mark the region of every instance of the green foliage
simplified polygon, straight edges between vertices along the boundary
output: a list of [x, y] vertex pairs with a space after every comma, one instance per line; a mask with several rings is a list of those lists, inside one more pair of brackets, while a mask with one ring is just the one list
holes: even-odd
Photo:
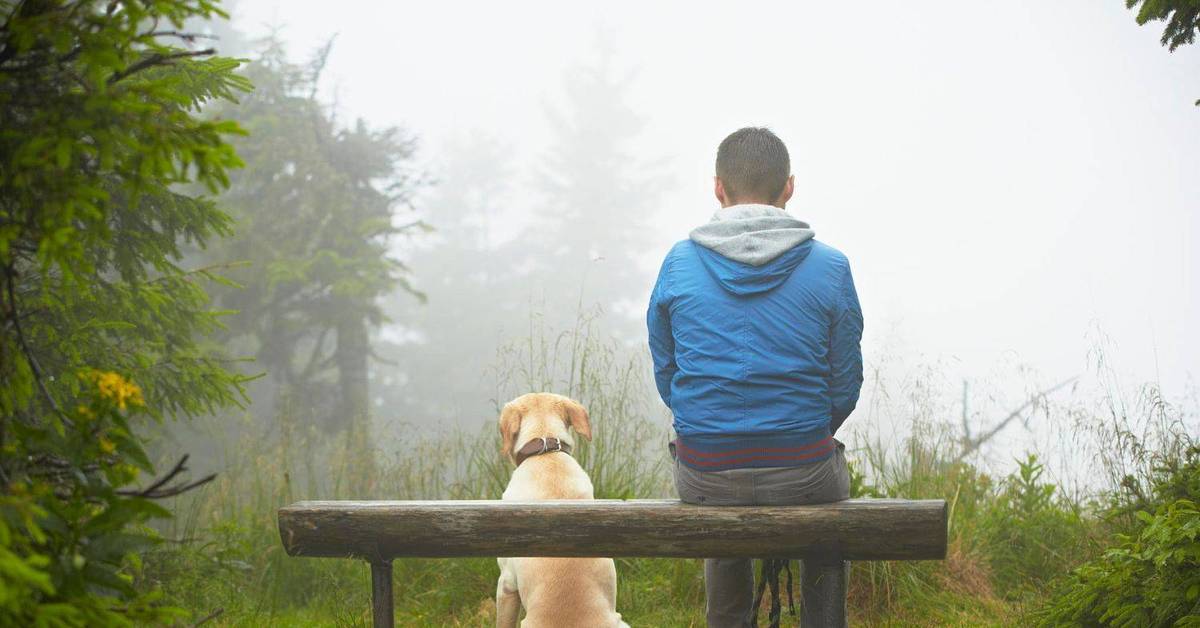
[[1136, 21], [1140, 26], [1152, 21], [1162, 21], [1166, 22], [1161, 40], [1162, 45], [1167, 46], [1172, 53], [1180, 46], [1193, 43], [1197, 32], [1200, 31], [1200, 5], [1193, 0], [1126, 0], [1126, 6], [1131, 9], [1138, 7]]
[[1109, 625], [1122, 627], [1161, 626], [1200, 626], [1200, 468], [1200, 448], [1191, 448], [1182, 459], [1161, 466], [1153, 495], [1162, 500], [1150, 511], [1137, 511], [1132, 531], [1117, 535], [1115, 544], [1096, 559], [1079, 567], [1060, 583], [1054, 599], [1040, 614], [1042, 625]]
[[1140, 513], [1153, 511], [1160, 506], [1182, 500], [1200, 501], [1200, 448], [1190, 439], [1186, 439], [1184, 447], [1177, 452], [1156, 458], [1151, 465], [1147, 478], [1140, 480], [1135, 475], [1127, 475], [1121, 479], [1119, 490], [1109, 495], [1107, 500], [1106, 517], [1128, 532], [1139, 527]]
[[157, 592], [139, 593], [132, 583], [138, 566], [137, 555], [155, 543], [159, 537], [142, 524], [152, 518], [170, 515], [138, 490], [128, 489], [142, 473], [154, 472], [129, 421], [144, 413], [139, 387], [112, 372], [97, 372], [86, 375], [89, 401], [71, 413], [74, 428], [58, 431], [16, 430], [20, 447], [10, 444], [8, 449], [56, 456], [52, 462], [10, 481], [0, 499], [0, 625], [130, 625], [134, 622], [173, 620], [183, 612], [161, 604]]
[[861, 469], [860, 463], [856, 460], [848, 460], [848, 470], [850, 481], [850, 495], [853, 499], [862, 497], [877, 498], [887, 497], [884, 493], [870, 482]]
[[[68, 399], [80, 390], [74, 377], [63, 377], [81, 364], [130, 374], [145, 387], [151, 410], [191, 414], [231, 402], [235, 380], [222, 366], [223, 357], [192, 340], [194, 332], [210, 332], [217, 324], [217, 314], [206, 310], [206, 298], [198, 282], [212, 276], [208, 271], [186, 273], [177, 266], [182, 242], [201, 244], [229, 232], [230, 221], [209, 199], [177, 193], [172, 186], [194, 180], [214, 190], [228, 181], [227, 170], [241, 163], [223, 137], [241, 132], [233, 121], [202, 120], [195, 115], [201, 102], [229, 98], [250, 85], [234, 72], [238, 62], [222, 58], [198, 59], [199, 52], [164, 45], [158, 23], [179, 25], [185, 17], [219, 15], [214, 3], [199, 0], [170, 2], [7, 2], [0, 68], [0, 266], [3, 272], [6, 333], [0, 341], [0, 373], [6, 382], [0, 403], [4, 415], [48, 410], [49, 397]], [[37, 380], [48, 389], [41, 405], [32, 406]]]
[[210, 0], [90, 1], [0, 1], [0, 306], [0, 625], [121, 625], [172, 620], [179, 612], [162, 605], [158, 595], [132, 586], [141, 553], [154, 540], [144, 523], [168, 513], [151, 500], [186, 488], [181, 465], [140, 491], [131, 485], [154, 472], [138, 432], [148, 420], [199, 413], [239, 401], [242, 378], [226, 369], [227, 358], [201, 338], [219, 326], [218, 313], [211, 311], [201, 282], [216, 278], [210, 270], [186, 271], [178, 266], [184, 246], [198, 246], [229, 232], [230, 220], [208, 198], [180, 193], [179, 185], [196, 183], [213, 192], [228, 183], [228, 170], [241, 164], [226, 138], [242, 132], [234, 122], [199, 118], [200, 106], [250, 88], [235, 60], [212, 57], [212, 50], [190, 50], [191, 37], [180, 33], [185, 20], [223, 16]]
[[[1140, 26], [1152, 21], [1161, 21], [1166, 22], [1160, 42], [1173, 53], [1179, 46], [1194, 43], [1196, 35], [1200, 30], [1200, 4], [1194, 0], [1125, 0], [1127, 8], [1132, 9], [1138, 7], [1136, 21]], [[1200, 99], [1195, 104], [1200, 107]]]
[[1057, 495], [1056, 485], [1042, 482], [1044, 468], [1035, 455], [1029, 454], [1026, 459], [1018, 462], [1018, 470], [1006, 479], [994, 505], [982, 520], [982, 530], [990, 566], [997, 584], [1003, 592], [1036, 591], [1047, 582], [1072, 566], [1086, 537], [1086, 528], [1077, 509]]

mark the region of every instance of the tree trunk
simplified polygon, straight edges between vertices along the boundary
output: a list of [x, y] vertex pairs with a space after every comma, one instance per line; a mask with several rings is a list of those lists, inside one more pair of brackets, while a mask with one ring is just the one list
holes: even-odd
[[369, 340], [366, 322], [361, 319], [342, 321], [338, 326], [335, 360], [338, 371], [339, 402], [334, 416], [330, 417], [333, 430], [362, 427], [366, 425], [369, 406], [368, 366], [369, 352]]
[[330, 432], [339, 432], [345, 440], [346, 451], [352, 455], [348, 486], [353, 495], [372, 496], [376, 487], [377, 472], [369, 414], [370, 401], [368, 377], [369, 339], [366, 321], [360, 318], [353, 320], [340, 323], [337, 329], [337, 345], [334, 357], [338, 372], [338, 401], [335, 412], [329, 418], [328, 428]]

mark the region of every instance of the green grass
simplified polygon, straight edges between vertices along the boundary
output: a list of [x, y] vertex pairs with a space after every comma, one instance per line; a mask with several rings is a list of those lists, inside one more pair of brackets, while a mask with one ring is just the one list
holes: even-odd
[[[232, 466], [213, 485], [176, 503], [177, 517], [163, 535], [187, 541], [165, 544], [146, 559], [141, 579], [145, 586], [161, 586], [168, 601], [190, 609], [198, 618], [223, 608], [212, 624], [231, 626], [284, 625], [369, 626], [369, 569], [358, 561], [290, 558], [284, 554], [275, 525], [274, 510], [299, 498], [366, 497], [370, 498], [497, 498], [507, 476], [495, 439], [489, 431], [472, 437], [460, 434], [419, 447], [414, 455], [399, 457], [389, 463], [361, 464], [351, 442], [324, 447], [292, 440], [307, 456], [254, 446], [251, 438]], [[861, 563], [852, 568], [850, 603], [856, 625], [1009, 625], [1023, 613], [1021, 600], [1001, 596], [982, 550], [988, 545], [979, 538], [988, 503], [1000, 502], [988, 480], [964, 465], [935, 471], [927, 466], [915, 468], [896, 485], [860, 486], [860, 491], [921, 497], [945, 497], [955, 504], [948, 561]], [[493, 624], [493, 597], [498, 570], [493, 559], [401, 560], [394, 563], [398, 626], [479, 626]], [[703, 626], [703, 584], [701, 560], [618, 559], [618, 609], [633, 626]], [[660, 490], [643, 495], [665, 495], [665, 474], [660, 465], [635, 460], [622, 462], [622, 469], [643, 475], [636, 479], [598, 472], [609, 484], [596, 483], [600, 495], [625, 494], [629, 486], [650, 486], [646, 478], [658, 477]], [[589, 465], [607, 464], [610, 459], [582, 454]], [[328, 475], [313, 475], [319, 460], [331, 465]], [[623, 437], [619, 432], [593, 445], [592, 450]], [[354, 470], [372, 469], [372, 477], [353, 477]], [[932, 475], [918, 481], [910, 476], [913, 472]], [[436, 460], [455, 460], [443, 468], [435, 465]]]
[[[242, 435], [217, 443], [225, 458], [224, 471], [212, 485], [176, 499], [171, 508], [177, 515], [160, 529], [167, 542], [145, 557], [136, 575], [141, 586], [161, 589], [166, 602], [189, 609], [196, 620], [220, 611], [206, 626], [366, 626], [370, 624], [369, 569], [358, 561], [288, 558], [279, 542], [274, 512], [295, 500], [332, 498], [421, 499], [499, 498], [511, 470], [501, 456], [495, 428], [428, 436], [407, 443], [402, 451], [385, 456], [360, 429], [332, 438], [292, 424], [286, 415], [256, 434], [253, 420], [233, 431]], [[1005, 626], [1030, 624], [1033, 611], [1044, 606], [1049, 584], [1101, 550], [1112, 529], [1092, 508], [1042, 479], [1039, 461], [1030, 456], [1010, 478], [994, 478], [958, 458], [954, 434], [918, 412], [912, 437], [893, 451], [870, 441], [855, 453], [853, 492], [858, 495], [946, 499], [950, 507], [949, 552], [945, 561], [856, 563], [852, 566], [848, 605], [855, 626]], [[623, 358], [618, 345], [597, 341], [586, 327], [557, 337], [536, 337], [501, 354], [501, 363], [509, 365], [497, 388], [501, 398], [530, 390], [553, 390], [578, 398], [590, 409], [596, 440], [575, 452], [595, 484], [598, 498], [673, 497], [665, 451], [665, 421], [653, 421], [637, 370], [644, 368], [638, 359]], [[498, 570], [494, 559], [396, 560], [394, 583], [398, 626], [494, 626], [494, 592]], [[703, 626], [703, 580], [700, 560], [618, 559], [618, 609], [633, 626]], [[552, 364], [548, 356], [566, 353], [565, 365]]]

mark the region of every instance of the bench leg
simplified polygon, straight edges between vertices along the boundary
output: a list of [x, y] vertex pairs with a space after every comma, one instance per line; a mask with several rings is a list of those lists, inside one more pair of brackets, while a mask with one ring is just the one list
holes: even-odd
[[374, 628], [394, 628], [394, 621], [393, 590], [392, 592], [393, 574], [392, 561], [382, 561], [378, 562], [371, 562], [372, 588], [372, 604], [373, 624]]
[[833, 557], [817, 557], [801, 561], [801, 626], [808, 628], [843, 628], [847, 626], [846, 603], [849, 563]]

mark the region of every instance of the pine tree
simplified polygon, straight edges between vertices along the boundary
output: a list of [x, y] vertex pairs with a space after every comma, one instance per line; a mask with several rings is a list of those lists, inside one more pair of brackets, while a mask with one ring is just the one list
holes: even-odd
[[242, 133], [233, 121], [201, 119], [197, 110], [207, 102], [232, 99], [251, 85], [234, 72], [240, 63], [198, 48], [183, 28], [185, 19], [221, 17], [217, 4], [208, 0], [104, 1], [25, 0], [0, 3], [0, 488], [0, 625], [126, 625], [135, 621], [164, 622], [178, 615], [133, 588], [130, 557], [154, 540], [136, 524], [167, 513], [150, 500], [176, 494], [202, 483], [182, 481], [186, 457], [156, 481], [140, 435], [148, 419], [199, 414], [240, 401], [242, 378], [228, 370], [229, 356], [203, 337], [219, 327], [219, 314], [210, 308], [204, 287], [213, 272], [180, 267], [183, 246], [200, 246], [230, 231], [230, 220], [208, 196], [179, 191], [191, 183], [212, 194], [228, 183], [228, 171], [241, 163], [226, 138]]
[[[391, 237], [423, 227], [418, 221], [395, 222], [396, 209], [406, 207], [421, 180], [410, 165], [416, 141], [397, 128], [371, 129], [362, 121], [342, 129], [332, 113], [315, 97], [321, 70], [331, 47], [322, 48], [310, 64], [292, 64], [278, 40], [270, 39], [245, 74], [257, 85], [254, 93], [235, 106], [224, 107], [216, 114], [237, 116], [251, 133], [249, 140], [235, 143], [247, 166], [232, 176], [230, 189], [220, 200], [237, 220], [237, 234], [206, 254], [211, 263], [247, 262], [228, 274], [239, 286], [217, 292], [219, 304], [239, 312], [228, 320], [227, 344], [250, 348], [267, 377], [257, 391], [275, 390], [294, 400], [292, 407], [309, 411], [308, 420], [328, 430], [339, 430], [366, 416], [369, 406], [370, 330], [384, 322], [378, 299], [398, 287], [414, 295], [405, 267], [388, 251]], [[268, 406], [258, 405], [261, 415]]]
[[[608, 313], [623, 302], [640, 298], [648, 275], [636, 262], [651, 240], [647, 232], [659, 181], [643, 156], [637, 154], [633, 145], [644, 124], [625, 101], [632, 77], [620, 75], [613, 65], [611, 50], [601, 45], [597, 62], [575, 68], [567, 78], [565, 103], [549, 115], [555, 138], [541, 169], [542, 204], [537, 208], [534, 223], [516, 246], [524, 250], [533, 268], [529, 280], [542, 289], [539, 300], [544, 300], [546, 318], [551, 327], [570, 328], [582, 310], [597, 304]], [[641, 327], [635, 320], [609, 316], [608, 320], [626, 336], [637, 336]]]

